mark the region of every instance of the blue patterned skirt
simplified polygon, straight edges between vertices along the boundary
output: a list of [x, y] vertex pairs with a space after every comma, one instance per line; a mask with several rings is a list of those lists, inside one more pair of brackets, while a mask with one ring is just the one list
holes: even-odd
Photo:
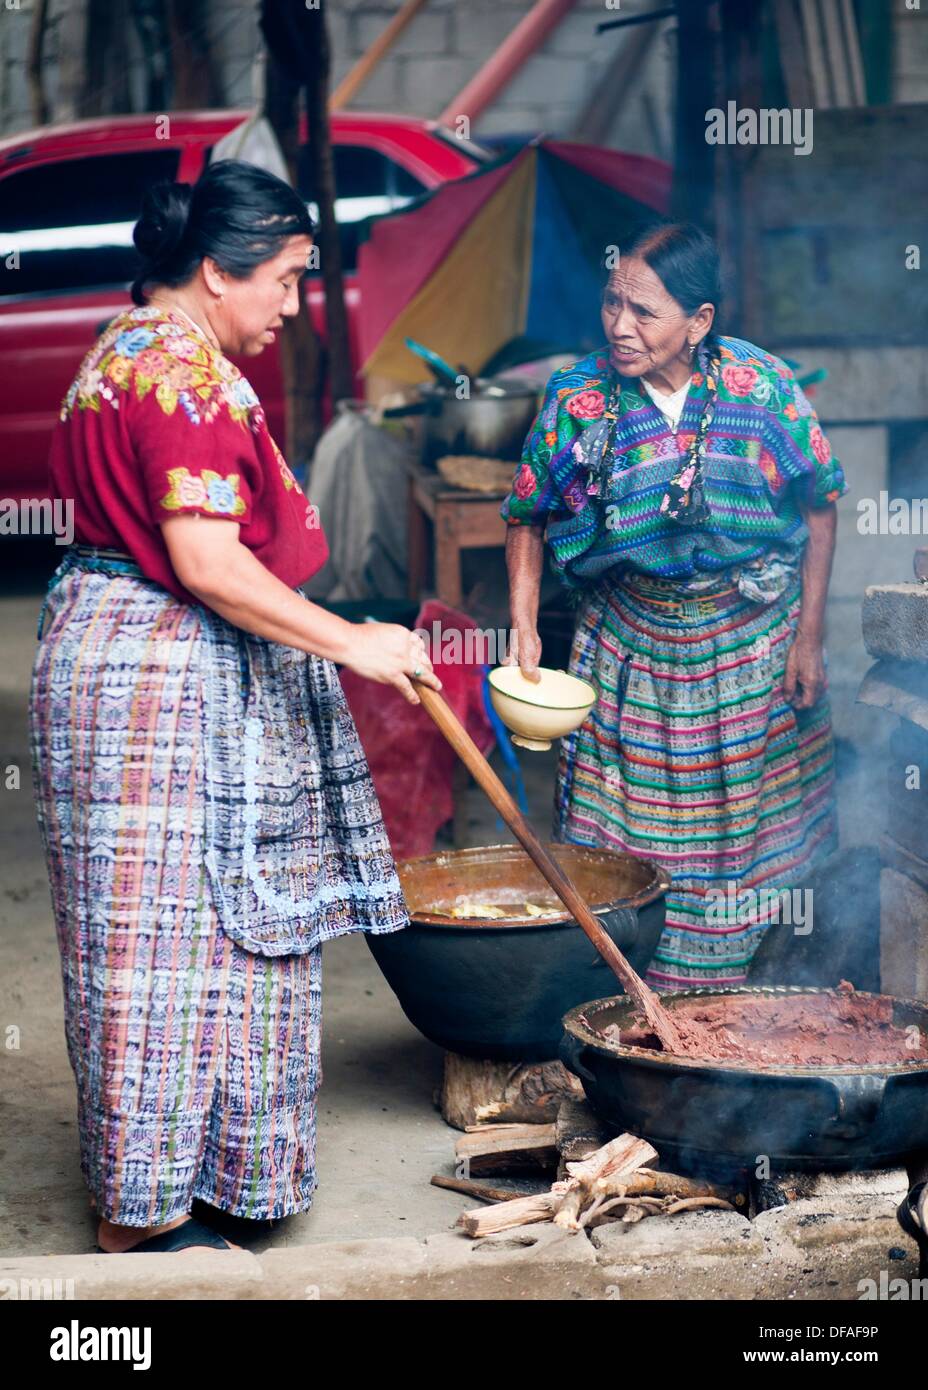
[[63, 977], [66, 1041], [77, 1084], [82, 1170], [102, 1217], [124, 1225], [160, 1225], [189, 1210], [195, 1196], [246, 1218], [278, 1218], [309, 1207], [315, 1185], [315, 1094], [321, 1082], [321, 943], [348, 932], [397, 930], [409, 921], [373, 782], [333, 663], [244, 633], [204, 607], [185, 604], [143, 576], [134, 563], [70, 550], [52, 579], [43, 613], [30, 693], [30, 738], [37, 811], [47, 859]]

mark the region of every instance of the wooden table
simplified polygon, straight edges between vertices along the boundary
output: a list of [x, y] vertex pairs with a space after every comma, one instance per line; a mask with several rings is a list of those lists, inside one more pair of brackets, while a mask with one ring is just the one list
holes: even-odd
[[428, 555], [428, 522], [432, 522], [435, 589], [437, 598], [452, 607], [460, 608], [463, 600], [461, 567], [462, 551], [471, 548], [505, 546], [507, 526], [500, 514], [500, 505], [509, 489], [492, 493], [462, 490], [448, 483], [434, 470], [424, 468], [415, 460], [409, 462], [408, 525], [408, 591], [410, 598], [417, 599], [426, 583]]

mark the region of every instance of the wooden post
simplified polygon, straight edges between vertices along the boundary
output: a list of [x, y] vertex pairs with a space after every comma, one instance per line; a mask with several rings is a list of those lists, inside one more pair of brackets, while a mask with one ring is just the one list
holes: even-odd
[[[298, 315], [285, 321], [280, 340], [280, 356], [285, 404], [286, 453], [291, 460], [299, 465], [310, 460], [321, 431], [321, 400], [323, 369], [323, 349], [310, 318], [307, 300], [303, 294]], [[296, 188], [299, 145], [299, 85], [278, 63], [273, 53], [268, 51], [267, 59], [264, 113], [275, 134], [286, 162], [291, 182]]]
[[84, 73], [85, 79], [80, 104], [80, 115], [88, 117], [129, 112], [132, 107], [125, 53], [126, 35], [130, 17], [127, 0], [88, 0]]
[[222, 107], [225, 102], [219, 70], [214, 59], [214, 49], [208, 33], [208, 0], [167, 0], [167, 18], [172, 68], [172, 106], [178, 110]]
[[[732, 271], [727, 317], [731, 332], [755, 340], [753, 334], [760, 334], [760, 293], [755, 221], [753, 212], [752, 175], [759, 154], [756, 146], [736, 145], [716, 146], [715, 225], [716, 235]], [[762, 7], [754, 0], [722, 0], [721, 25], [722, 89], [726, 97], [734, 98], [739, 109], [758, 109], [763, 103], [762, 76]]]
[[43, 84], [43, 51], [48, 11], [48, 0], [37, 0], [31, 21], [27, 65], [31, 110], [33, 123], [37, 126], [45, 125], [49, 119], [49, 110]]
[[329, 131], [328, 90], [330, 54], [324, 9], [320, 3], [319, 9], [308, 9], [306, 23], [311, 32], [308, 48], [310, 59], [305, 78], [308, 135], [309, 173], [319, 212], [323, 278], [326, 306], [326, 343], [329, 385], [333, 403], [354, 397], [354, 380], [351, 365], [347, 314], [344, 297], [340, 241], [335, 214], [335, 178]]
[[774, 10], [777, 44], [788, 105], [792, 108], [803, 109], [813, 105], [811, 88], [796, 0], [775, 0]]
[[[320, 213], [320, 247], [322, 255], [322, 283], [325, 289], [325, 359], [333, 403], [351, 397], [354, 393], [338, 227], [335, 220], [335, 174], [333, 170], [328, 109], [329, 47], [323, 4], [296, 6], [288, 0], [263, 0], [260, 23], [272, 57], [281, 73], [275, 76], [275, 82], [282, 82], [282, 73], [298, 89], [303, 89], [306, 101], [308, 186], [300, 190], [316, 202]], [[316, 406], [297, 409], [296, 402], [293, 411], [302, 425], [288, 446], [301, 463], [308, 463], [320, 433], [320, 412]], [[285, 156], [295, 161], [292, 130], [286, 134]], [[304, 391], [307, 381], [290, 381], [292, 392]], [[294, 330], [308, 342], [307, 322]], [[274, 126], [274, 104], [270, 100], [267, 114]]]
[[718, 0], [708, 4], [703, 0], [676, 0], [678, 21], [677, 36], [675, 143], [671, 208], [674, 219], [695, 221], [711, 234], [714, 230], [715, 161], [719, 147], [706, 142], [706, 111], [718, 105]]

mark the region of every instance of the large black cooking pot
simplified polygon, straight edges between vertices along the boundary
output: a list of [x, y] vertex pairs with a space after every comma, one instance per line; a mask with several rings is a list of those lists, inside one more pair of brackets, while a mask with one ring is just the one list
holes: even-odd
[[[499, 845], [439, 853], [403, 861], [397, 866], [412, 923], [403, 931], [365, 937], [376, 961], [410, 1021], [425, 1036], [445, 1049], [480, 1058], [526, 1061], [548, 1060], [557, 1057], [563, 1012], [598, 990], [617, 987], [615, 978], [524, 851], [518, 845]], [[552, 843], [546, 847], [567, 872], [615, 942], [640, 972], [647, 967], [662, 929], [669, 876], [650, 861], [615, 851]], [[547, 909], [543, 918], [454, 918], [449, 909], [465, 900], [511, 907], [521, 915], [525, 900]]]
[[[756, 1069], [732, 1061], [707, 1063], [607, 1041], [600, 1030], [613, 1023], [628, 1028], [635, 1010], [624, 996], [598, 999], [571, 1009], [563, 1019], [562, 1061], [579, 1077], [596, 1115], [618, 1132], [630, 1131], [652, 1142], [669, 1168], [710, 1174], [727, 1168], [754, 1167], [766, 1155], [772, 1170], [881, 1168], [901, 1164], [910, 1153], [928, 1149], [928, 1062], [839, 1067]], [[661, 996], [671, 1008], [675, 1000], [824, 993], [807, 987], [679, 991]], [[894, 999], [894, 1022], [928, 1029], [928, 1004]]]

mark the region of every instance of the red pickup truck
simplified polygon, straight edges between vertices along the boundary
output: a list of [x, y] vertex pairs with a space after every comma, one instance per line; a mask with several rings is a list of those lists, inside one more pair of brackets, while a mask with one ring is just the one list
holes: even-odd
[[[51, 429], [76, 367], [102, 325], [129, 303], [127, 287], [135, 272], [131, 234], [146, 187], [165, 178], [194, 182], [208, 161], [213, 145], [242, 121], [247, 112], [170, 113], [167, 139], [162, 117], [143, 115], [112, 117], [39, 130], [0, 141], [0, 463], [0, 496], [17, 500], [47, 497], [47, 457]], [[358, 223], [368, 216], [393, 210], [442, 182], [470, 174], [493, 155], [474, 142], [463, 141], [435, 122], [389, 115], [335, 113], [331, 123], [339, 225], [351, 339], [356, 364], [358, 297], [355, 273]], [[283, 438], [283, 402], [277, 347], [247, 363], [247, 375], [264, 403], [273, 435]], [[324, 299], [320, 277], [309, 276], [306, 283], [311, 315], [318, 331], [324, 328]]]

